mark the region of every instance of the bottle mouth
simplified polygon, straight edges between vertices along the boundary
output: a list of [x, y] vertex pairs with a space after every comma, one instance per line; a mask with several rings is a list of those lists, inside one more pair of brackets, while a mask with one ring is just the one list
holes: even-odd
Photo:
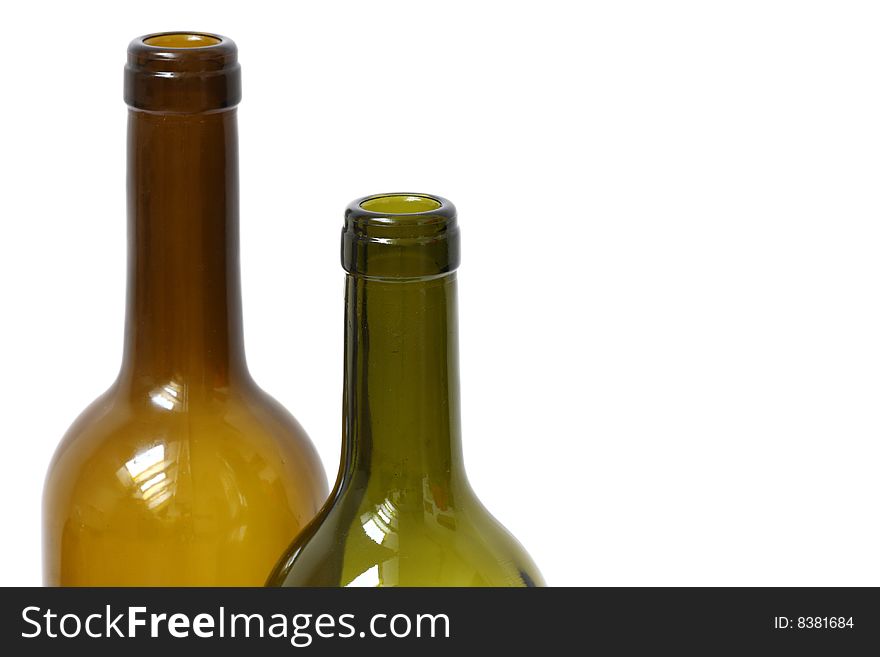
[[385, 215], [417, 214], [442, 208], [443, 202], [436, 198], [425, 195], [405, 194], [390, 194], [368, 197], [359, 203], [359, 207], [368, 212]]
[[240, 100], [241, 94], [240, 68], [235, 43], [229, 38], [215, 34], [191, 31], [174, 31], [150, 34], [135, 39], [130, 43], [125, 71], [125, 102], [134, 109], [163, 113], [197, 113], [234, 107]]
[[460, 261], [460, 239], [455, 206], [445, 198], [435, 195], [416, 193], [390, 193], [372, 195], [355, 200], [346, 208], [342, 239], [342, 267], [351, 274], [381, 278], [417, 278], [443, 274], [456, 270]]
[[175, 33], [162, 33], [144, 37], [143, 41], [145, 45], [160, 48], [174, 48], [172, 49], [204, 47], [218, 45], [223, 42], [222, 38], [217, 36], [201, 33], [173, 32]]

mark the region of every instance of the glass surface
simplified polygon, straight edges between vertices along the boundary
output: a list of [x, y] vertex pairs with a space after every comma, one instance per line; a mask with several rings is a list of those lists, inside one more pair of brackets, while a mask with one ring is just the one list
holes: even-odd
[[[133, 102], [166, 103], [176, 111], [130, 111], [128, 139], [128, 282], [123, 364], [117, 381], [75, 421], [58, 448], [48, 471], [43, 500], [44, 583], [48, 585], [133, 586], [262, 585], [283, 549], [311, 519], [326, 498], [327, 487], [322, 466], [308, 438], [295, 419], [251, 380], [244, 357], [238, 251], [238, 189], [236, 108], [226, 106], [234, 96], [227, 85], [187, 85], [162, 86], [168, 80], [151, 75], [134, 79], [128, 98]], [[174, 65], [197, 68], [197, 61], [234, 63], [234, 44], [225, 39], [222, 46], [178, 51]], [[161, 48], [146, 53], [136, 44], [139, 67], [161, 67]]]
[[[541, 575], [524, 549], [479, 502], [466, 478], [461, 455], [458, 362], [456, 273], [458, 244], [441, 245], [437, 242], [458, 240], [454, 208], [447, 200], [436, 198], [428, 210], [436, 213], [415, 224], [370, 201], [355, 201], [347, 211], [344, 235], [353, 245], [343, 251], [343, 262], [348, 272], [346, 287], [343, 453], [339, 476], [330, 501], [285, 554], [267, 584], [277, 586], [543, 586]], [[394, 237], [398, 222], [406, 222], [406, 236]], [[371, 247], [359, 249], [361, 239]]]
[[285, 410], [250, 383], [209, 390], [181, 379], [157, 383], [152, 390], [133, 390], [117, 383], [77, 420], [58, 449], [49, 472], [44, 498], [44, 584], [58, 586], [261, 586], [280, 553], [313, 515], [324, 499], [323, 472], [304, 432]]

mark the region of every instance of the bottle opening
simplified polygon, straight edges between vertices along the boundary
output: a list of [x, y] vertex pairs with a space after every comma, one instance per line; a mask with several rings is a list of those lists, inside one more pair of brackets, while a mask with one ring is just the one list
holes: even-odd
[[370, 277], [393, 279], [413, 279], [444, 274], [457, 269], [460, 259], [459, 231], [454, 204], [439, 196], [416, 193], [386, 193], [367, 196], [354, 201], [346, 208], [342, 239], [342, 261], [344, 269], [352, 274]]
[[168, 48], [191, 48], [213, 46], [221, 43], [221, 39], [207, 34], [191, 33], [169, 33], [167, 34], [159, 34], [145, 38], [143, 42], [147, 45], [155, 47]]
[[359, 204], [362, 209], [367, 211], [384, 214], [413, 214], [435, 210], [442, 206], [442, 202], [434, 198], [426, 196], [403, 194], [396, 194], [368, 198]]
[[240, 69], [235, 42], [221, 35], [195, 32], [161, 32], [138, 37], [130, 43], [125, 71], [125, 101], [133, 109], [172, 114], [190, 114], [227, 109], [236, 106], [241, 97]]

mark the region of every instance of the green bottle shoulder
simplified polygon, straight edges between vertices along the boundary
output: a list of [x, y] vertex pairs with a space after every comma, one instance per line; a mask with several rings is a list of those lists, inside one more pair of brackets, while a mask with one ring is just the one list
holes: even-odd
[[469, 489], [458, 493], [455, 504], [437, 505], [433, 499], [423, 499], [418, 503], [402, 503], [391, 494], [382, 501], [359, 499], [356, 492], [344, 493], [326, 507], [295, 542], [270, 578], [269, 585], [297, 586], [543, 586], [543, 579], [525, 549], [485, 508]]

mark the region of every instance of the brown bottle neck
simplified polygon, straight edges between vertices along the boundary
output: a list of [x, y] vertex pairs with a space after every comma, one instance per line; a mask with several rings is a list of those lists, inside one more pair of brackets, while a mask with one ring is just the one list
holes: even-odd
[[125, 343], [120, 383], [137, 392], [167, 385], [208, 390], [227, 387], [247, 377], [243, 343], [240, 276], [239, 267], [238, 168], [236, 109], [188, 114], [165, 114], [130, 109], [128, 129], [128, 265]]

